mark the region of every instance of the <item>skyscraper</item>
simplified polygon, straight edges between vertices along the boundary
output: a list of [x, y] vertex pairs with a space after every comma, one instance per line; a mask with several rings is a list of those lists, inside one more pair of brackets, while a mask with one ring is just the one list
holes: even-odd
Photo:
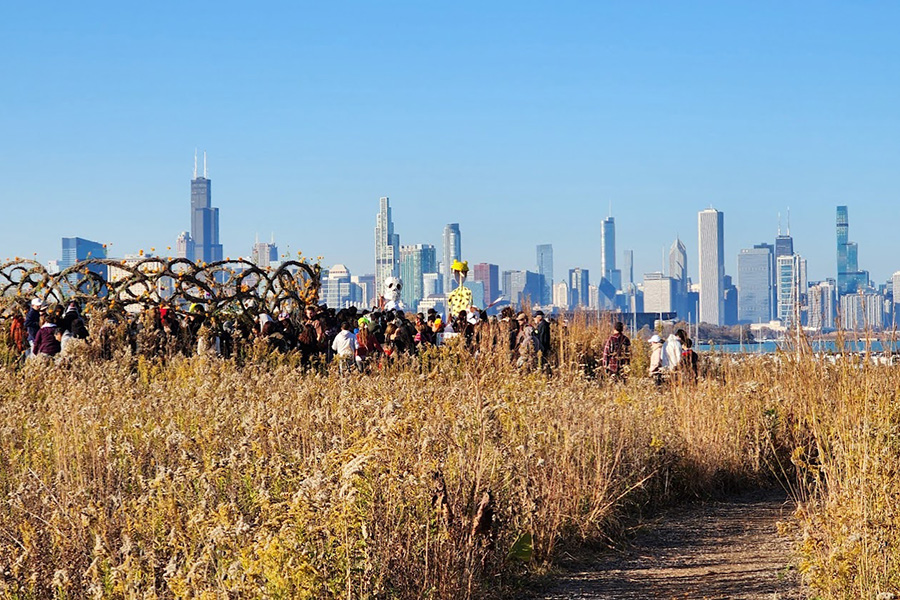
[[62, 238], [62, 255], [59, 264], [60, 269], [63, 270], [74, 265], [78, 262], [92, 258], [106, 258], [105, 249], [101, 243], [77, 237]]
[[551, 244], [544, 244], [536, 246], [538, 273], [542, 279], [541, 297], [539, 299], [541, 305], [546, 306], [550, 305], [552, 301], [553, 269], [553, 250]]
[[796, 326], [799, 315], [800, 291], [800, 258], [798, 254], [776, 257], [776, 278], [778, 302], [777, 307], [777, 317], [785, 327]]
[[677, 296], [676, 294], [677, 282], [673, 277], [667, 277], [662, 272], [644, 273], [643, 289], [644, 293], [644, 312], [660, 313], [675, 312]]
[[443, 252], [442, 257], [441, 271], [443, 276], [445, 293], [448, 293], [456, 287], [453, 280], [451, 269], [454, 260], [461, 260], [461, 237], [459, 223], [451, 223], [446, 225], [443, 231], [442, 248]]
[[788, 230], [788, 233], [784, 235], [780, 233], [776, 236], [774, 246], [775, 258], [783, 256], [789, 256], [794, 253], [793, 246], [793, 240]]
[[634, 282], [634, 271], [633, 266], [634, 262], [633, 257], [633, 250], [625, 250], [623, 253], [623, 267], [622, 271], [623, 275], [623, 289], [630, 289]]
[[699, 211], [698, 218], [699, 246], [699, 321], [707, 323], [721, 326], [724, 314], [724, 214], [714, 209]]
[[841, 327], [850, 330], [872, 330], [877, 331], [883, 329], [884, 321], [883, 298], [880, 294], [868, 293], [861, 290], [856, 293], [846, 294], [840, 297], [840, 309]]
[[613, 216], [609, 216], [601, 222], [601, 261], [602, 277], [606, 278], [614, 287], [617, 290], [621, 289], [621, 272], [616, 269], [615, 248], [615, 222]]
[[[486, 307], [500, 297], [499, 282], [499, 268], [497, 264], [483, 263], [474, 264], [472, 280], [484, 283], [484, 290], [483, 303], [481, 306]], [[475, 302], [480, 301], [476, 297]]]
[[351, 303], [351, 274], [348, 268], [342, 264], [337, 264], [328, 269], [328, 274], [322, 283], [322, 294], [326, 304], [330, 307], [339, 309], [348, 307]]
[[414, 245], [401, 245], [400, 250], [400, 272], [403, 285], [401, 292], [401, 298], [408, 310], [412, 311], [425, 296], [424, 291], [424, 273], [431, 273], [436, 271], [436, 255], [435, 246], [428, 244], [416, 244]]
[[808, 314], [809, 326], [816, 331], [820, 331], [824, 329], [833, 329], [835, 324], [835, 287], [832, 282], [824, 282], [811, 286], [808, 291]]
[[191, 237], [194, 243], [194, 255], [192, 259], [197, 262], [204, 262], [208, 263], [222, 260], [223, 254], [222, 246], [219, 242], [219, 209], [211, 206], [211, 180], [207, 178], [208, 173], [205, 151], [204, 156], [203, 175], [198, 177], [197, 166], [197, 156], [195, 151], [194, 164], [194, 174], [191, 183]]
[[553, 285], [553, 305], [563, 310], [568, 310], [570, 307], [570, 302], [568, 286], [565, 281], [561, 281]]
[[385, 279], [389, 277], [399, 277], [400, 241], [399, 234], [395, 234], [388, 197], [381, 197], [379, 201], [379, 211], [376, 218], [375, 235], [375, 279], [376, 297], [381, 294]]
[[687, 293], [688, 289], [687, 282], [687, 259], [686, 246], [677, 236], [670, 249], [669, 256], [669, 275], [674, 281], [674, 298], [671, 310], [677, 312], [679, 316], [685, 317], [686, 313]]
[[837, 291], [838, 295], [855, 292], [860, 289], [868, 286], [868, 272], [859, 270], [858, 261], [858, 248], [856, 242], [849, 242], [849, 223], [847, 206], [838, 206], [836, 212], [837, 269]]
[[176, 240], [176, 256], [179, 258], [186, 258], [193, 261], [195, 258], [195, 243], [189, 232], [183, 230]]
[[[97, 242], [77, 237], [70, 238], [62, 238], [62, 255], [59, 264], [60, 272], [72, 266], [81, 261], [93, 258], [100, 259], [106, 258], [106, 251], [102, 243]], [[108, 268], [104, 265], [93, 265], [88, 269], [106, 279], [108, 274]]]
[[669, 256], [669, 276], [680, 281], [680, 288], [686, 290], [687, 284], [687, 259], [686, 246], [677, 236], [670, 249]]
[[570, 306], [573, 308], [590, 306], [589, 288], [590, 282], [588, 269], [576, 268], [568, 270], [568, 286], [570, 297]]
[[772, 288], [774, 264], [772, 250], [770, 244], [763, 247], [756, 246], [751, 249], [742, 249], [737, 258], [738, 318], [738, 322], [753, 323], [765, 323], [772, 320], [773, 292]]
[[527, 304], [534, 304], [535, 299], [539, 297], [540, 291], [540, 278], [539, 274], [529, 271], [503, 271], [504, 290], [504, 294], [509, 297], [510, 303], [514, 306], [524, 307]]
[[278, 249], [274, 242], [274, 234], [271, 242], [259, 242], [258, 235], [251, 251], [251, 261], [259, 267], [266, 268], [271, 266], [279, 262], [279, 256]]

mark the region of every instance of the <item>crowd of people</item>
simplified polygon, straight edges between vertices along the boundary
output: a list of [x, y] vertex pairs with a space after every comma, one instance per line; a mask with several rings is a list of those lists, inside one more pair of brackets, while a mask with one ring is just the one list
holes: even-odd
[[[490, 316], [473, 305], [446, 322], [435, 310], [408, 315], [401, 309], [361, 310], [354, 307], [338, 310], [322, 305], [309, 305], [296, 313], [282, 312], [274, 316], [266, 312], [255, 314], [251, 312], [208, 314], [202, 303], [180, 308], [161, 304], [134, 314], [94, 311], [91, 317], [100, 321], [92, 330], [99, 339], [91, 342], [101, 345], [115, 333], [137, 354], [148, 356], [166, 356], [177, 354], [211, 353], [228, 358], [254, 345], [261, 346], [274, 353], [298, 353], [304, 366], [322, 366], [337, 361], [341, 372], [366, 371], [377, 362], [403, 356], [413, 356], [456, 338], [475, 354], [487, 346], [503, 348], [517, 367], [549, 369], [552, 351], [550, 327], [541, 310], [529, 315], [506, 306], [499, 316]], [[10, 311], [8, 339], [21, 358], [63, 355], [75, 340], [87, 340], [91, 333], [77, 301], [61, 304], [47, 304], [36, 298], [30, 304], [27, 311], [15, 307]]]
[[[687, 381], [697, 381], [699, 357], [692, 347], [692, 341], [683, 329], [677, 329], [664, 340], [657, 334], [652, 335], [648, 341], [650, 350], [648, 374], [658, 386], [675, 377]], [[604, 346], [601, 361], [607, 375], [612, 378], [623, 380], [628, 372], [631, 360], [631, 341], [624, 333], [624, 324], [616, 321], [613, 334], [609, 336]]]
[[[303, 367], [322, 368], [336, 361], [340, 373], [365, 372], [381, 362], [403, 356], [414, 356], [454, 339], [476, 354], [485, 348], [501, 349], [518, 368], [550, 372], [553, 356], [550, 324], [541, 310], [530, 315], [507, 306], [495, 317], [472, 305], [446, 322], [434, 309], [408, 315], [401, 309], [361, 310], [354, 307], [337, 310], [323, 305], [308, 305], [297, 313], [281, 312], [274, 317], [265, 311], [254, 316], [252, 312], [208, 314], [201, 303], [179, 309], [163, 304], [132, 315], [113, 312], [93, 313], [100, 321], [94, 329], [99, 347], [116, 335], [135, 353], [149, 357], [210, 353], [229, 358], [255, 345], [275, 353], [297, 353]], [[89, 328], [78, 301], [48, 305], [35, 297], [26, 310], [15, 308], [7, 311], [9, 344], [21, 358], [64, 355], [68, 347], [90, 338]], [[675, 377], [696, 381], [699, 359], [685, 330], [678, 329], [664, 340], [655, 333], [649, 340], [649, 375], [658, 385]], [[622, 322], [617, 322], [603, 347], [600, 363], [607, 378], [624, 381], [630, 371], [632, 347]], [[110, 357], [115, 349], [109, 348], [103, 354]]]

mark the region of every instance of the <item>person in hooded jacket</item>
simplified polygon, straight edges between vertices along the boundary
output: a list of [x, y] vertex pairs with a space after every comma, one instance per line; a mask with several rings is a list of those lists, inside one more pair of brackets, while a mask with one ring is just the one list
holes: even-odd
[[61, 340], [62, 334], [57, 325], [52, 315], [46, 314], [41, 315], [41, 325], [34, 339], [34, 347], [33, 352], [36, 357], [42, 355], [55, 356], [61, 351]]

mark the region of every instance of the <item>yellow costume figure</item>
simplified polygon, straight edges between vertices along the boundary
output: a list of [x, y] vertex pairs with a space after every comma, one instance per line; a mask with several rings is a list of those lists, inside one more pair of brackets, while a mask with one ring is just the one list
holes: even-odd
[[451, 267], [454, 279], [457, 283], [457, 288], [448, 294], [447, 300], [449, 313], [448, 317], [453, 320], [458, 315], [460, 311], [467, 311], [472, 304], [473, 299], [473, 295], [471, 290], [463, 285], [468, 273], [468, 267], [467, 262], [461, 262], [455, 259]]

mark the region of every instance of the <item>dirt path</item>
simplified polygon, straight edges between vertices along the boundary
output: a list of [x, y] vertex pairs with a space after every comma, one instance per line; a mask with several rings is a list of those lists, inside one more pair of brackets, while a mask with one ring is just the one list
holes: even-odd
[[776, 521], [788, 519], [793, 508], [781, 493], [755, 492], [721, 502], [712, 502], [675, 509], [667, 512], [637, 535], [632, 546], [624, 553], [602, 555], [587, 563], [582, 561], [568, 565], [569, 572], [536, 597], [545, 600], [579, 599], [584, 600], [676, 599], [783, 600], [798, 600], [806, 597], [800, 590], [795, 570], [788, 568], [790, 557], [788, 541], [776, 534]]

